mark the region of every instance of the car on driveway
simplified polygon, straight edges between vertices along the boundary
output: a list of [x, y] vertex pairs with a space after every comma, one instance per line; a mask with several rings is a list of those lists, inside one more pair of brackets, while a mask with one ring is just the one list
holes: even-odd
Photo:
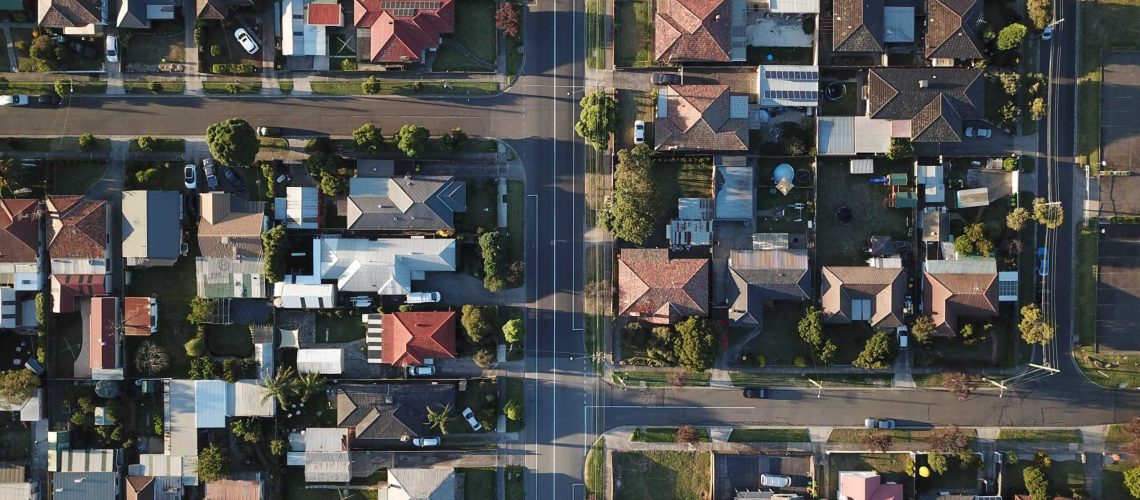
[[207, 158], [202, 160], [202, 166], [206, 181], [208, 190], [213, 190], [218, 188], [218, 180], [216, 176], [215, 165], [214, 160]]
[[654, 73], [651, 78], [651, 82], [655, 85], [677, 85], [681, 84], [681, 79], [680, 75], [673, 73]]
[[462, 415], [466, 421], [467, 421], [474, 431], [478, 432], [482, 431], [483, 427], [482, 426], [475, 417], [473, 412], [471, 408], [467, 407], [462, 411]]
[[440, 292], [436, 291], [430, 292], [412, 292], [407, 294], [406, 297], [405, 303], [409, 304], [432, 303], [440, 302], [441, 297]]
[[992, 137], [992, 132], [989, 128], [979, 127], [978, 128], [972, 127], [968, 127], [965, 131], [965, 136], [969, 138], [988, 139]]
[[760, 485], [764, 487], [777, 488], [786, 488], [790, 486], [792, 482], [791, 477], [786, 475], [770, 474], [761, 474], [760, 479]]
[[251, 55], [255, 54], [259, 50], [259, 46], [245, 28], [239, 28], [235, 30], [234, 35], [241, 46]]
[[641, 120], [636, 120], [634, 123], [634, 140], [635, 144], [643, 144], [645, 141], [645, 122]]
[[24, 106], [28, 104], [29, 100], [27, 95], [0, 95], [0, 106]]
[[745, 398], [762, 399], [768, 399], [768, 391], [766, 388], [756, 387], [748, 387], [743, 390], [743, 395]]
[[864, 420], [864, 427], [868, 429], [884, 429], [886, 430], [895, 429], [896, 425], [895, 421], [892, 419], [883, 419], [869, 418]]
[[437, 369], [435, 365], [411, 365], [406, 367], [406, 372], [408, 377], [428, 377], [436, 375]]
[[425, 436], [423, 437], [413, 438], [412, 442], [415, 447], [425, 448], [426, 447], [438, 447], [441, 443], [441, 438], [436, 436]]
[[62, 103], [62, 98], [58, 95], [53, 93], [39, 96], [36, 99], [37, 103], [44, 106], [51, 107], [59, 107]]
[[113, 35], [107, 35], [105, 38], [105, 53], [107, 62], [113, 63], [117, 63], [119, 59], [117, 48], [117, 36]]
[[223, 174], [237, 194], [245, 193], [247, 189], [246, 183], [244, 181], [233, 167], [227, 166], [223, 169]]
[[184, 168], [184, 186], [189, 190], [193, 190], [197, 188], [197, 167], [193, 164], [186, 164]]

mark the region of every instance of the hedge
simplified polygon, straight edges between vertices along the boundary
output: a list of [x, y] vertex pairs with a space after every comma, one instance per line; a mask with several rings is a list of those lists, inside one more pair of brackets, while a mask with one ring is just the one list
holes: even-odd
[[211, 72], [217, 74], [242, 75], [253, 74], [255, 70], [254, 64], [213, 64], [211, 67]]

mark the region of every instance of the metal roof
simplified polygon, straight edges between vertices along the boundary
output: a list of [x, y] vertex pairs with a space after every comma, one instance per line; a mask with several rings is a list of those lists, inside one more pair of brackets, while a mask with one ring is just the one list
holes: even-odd
[[[715, 161], [714, 183], [715, 193], [715, 219], [736, 220], [749, 220], [754, 216], [753, 201], [753, 168], [745, 166], [743, 157], [718, 157]], [[737, 166], [729, 166], [730, 163]]]
[[957, 206], [960, 208], [981, 207], [986, 206], [990, 203], [988, 191], [988, 188], [983, 187], [979, 188], [961, 190], [957, 192]]
[[219, 380], [200, 380], [195, 382], [195, 421], [197, 429], [210, 428], [226, 428], [226, 382]]
[[197, 429], [195, 423], [195, 382], [190, 380], [170, 380], [169, 385], [169, 401], [167, 405], [169, 420], [168, 440], [166, 450], [170, 455], [197, 456]]
[[969, 258], [946, 260], [928, 260], [923, 263], [923, 267], [924, 271], [934, 274], [993, 274], [997, 272], [996, 260], [991, 257], [971, 257]]
[[317, 373], [325, 375], [330, 375], [341, 374], [343, 369], [343, 349], [335, 348], [337, 349], [299, 349], [297, 353], [297, 372], [302, 374], [309, 373]]
[[52, 475], [52, 499], [57, 500], [81, 500], [112, 499], [117, 498], [119, 487], [118, 474], [113, 472], [57, 472]]
[[286, 227], [292, 229], [318, 229], [318, 215], [319, 195], [316, 187], [300, 187], [290, 186], [286, 190], [284, 213], [275, 214], [278, 219], [284, 221]]
[[812, 14], [818, 14], [820, 11], [820, 0], [770, 0], [769, 11], [773, 13], [789, 13]]
[[181, 226], [177, 223], [181, 210], [181, 195], [175, 191], [122, 191], [122, 208], [122, 249], [123, 257], [128, 259], [128, 265], [131, 265], [131, 259], [176, 259], [180, 256]]
[[316, 278], [320, 281], [336, 281], [338, 291], [377, 293], [381, 295], [405, 295], [412, 291], [412, 281], [424, 279], [426, 272], [450, 272], [456, 270], [456, 239], [416, 238], [385, 238], [375, 239], [327, 237], [314, 238], [314, 268], [319, 270]]
[[907, 43], [914, 42], [915, 38], [915, 8], [907, 6], [883, 6], [884, 20], [884, 32], [883, 36], [884, 42], [891, 43]]
[[819, 98], [819, 70], [818, 66], [793, 65], [762, 65], [758, 67], [757, 89], [761, 106], [778, 106], [811, 107], [818, 106]]
[[277, 282], [274, 286], [274, 306], [278, 308], [295, 309], [323, 309], [336, 307], [336, 287], [332, 284], [304, 284]]
[[277, 405], [272, 397], [267, 397], [268, 391], [254, 379], [243, 379], [227, 386], [227, 415], [237, 417], [274, 417]]

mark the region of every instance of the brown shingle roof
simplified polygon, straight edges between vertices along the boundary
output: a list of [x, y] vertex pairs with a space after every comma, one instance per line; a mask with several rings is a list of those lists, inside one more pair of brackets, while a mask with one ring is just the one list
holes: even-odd
[[901, 269], [886, 269], [856, 266], [824, 266], [822, 270], [821, 303], [823, 312], [828, 316], [825, 321], [829, 323], [851, 323], [858, 313], [853, 314], [852, 301], [868, 301], [870, 308], [868, 322], [874, 327], [892, 328], [902, 325], [902, 304], [906, 286], [905, 272]]
[[126, 500], [154, 500], [154, 485], [155, 481], [153, 476], [128, 476], [126, 482]]
[[259, 481], [246, 480], [222, 480], [206, 483], [205, 490], [205, 500], [260, 500], [261, 484]]
[[72, 27], [81, 27], [102, 22], [101, 3], [96, 0], [38, 0], [39, 25], [47, 27], [65, 28]]
[[197, 19], [208, 19], [221, 20], [226, 18], [233, 7], [254, 6], [253, 0], [197, 0]]
[[884, 22], [884, 2], [880, 0], [836, 0], [834, 4], [833, 27], [833, 50], [837, 52], [882, 52], [884, 48], [883, 44]]
[[704, 316], [708, 314], [709, 266], [708, 259], [670, 259], [666, 249], [626, 249], [621, 252], [618, 261], [619, 314], [633, 316], [652, 323], [669, 324], [682, 317], [689, 316]]
[[983, 58], [981, 42], [974, 28], [983, 9], [983, 0], [927, 0], [928, 16], [925, 54], [926, 58], [979, 59]]
[[703, 61], [720, 62], [727, 62], [731, 60], [731, 0], [660, 0], [657, 4], [655, 20], [655, 60], [663, 62]]
[[104, 201], [87, 200], [80, 196], [49, 196], [45, 202], [51, 220], [47, 230], [48, 244], [48, 252], [51, 258], [64, 258], [95, 259], [104, 257], [107, 232], [106, 225], [106, 205]]
[[251, 202], [243, 200], [233, 195], [219, 192], [201, 193], [201, 216], [198, 231], [199, 246], [201, 255], [208, 257], [224, 258], [243, 257], [260, 257], [262, 253], [261, 233], [263, 228], [265, 206], [263, 202]]
[[36, 215], [39, 204], [39, 200], [17, 199], [5, 199], [0, 201], [0, 262], [33, 262], [37, 260], [39, 241], [38, 221]]
[[656, 118], [654, 123], [656, 150], [695, 149], [715, 151], [748, 150], [747, 118], [732, 118], [731, 113], [731, 93], [728, 85], [681, 85], [668, 87], [666, 116]]
[[961, 142], [962, 120], [982, 119], [985, 93], [981, 70], [969, 68], [872, 68], [868, 74], [868, 114], [870, 118], [902, 121], [910, 119], [910, 138], [917, 142]]
[[935, 325], [935, 331], [937, 335], [952, 337], [958, 333], [958, 316], [981, 317], [990, 317], [998, 315], [998, 274], [938, 274], [924, 273], [924, 303], [930, 312]]

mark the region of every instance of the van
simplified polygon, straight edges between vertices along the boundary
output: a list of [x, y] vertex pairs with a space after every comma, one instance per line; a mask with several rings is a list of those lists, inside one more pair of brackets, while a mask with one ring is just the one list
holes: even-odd
[[406, 299], [406, 304], [432, 303], [439, 302], [441, 297], [439, 291], [434, 291], [432, 292], [412, 292], [407, 294]]

